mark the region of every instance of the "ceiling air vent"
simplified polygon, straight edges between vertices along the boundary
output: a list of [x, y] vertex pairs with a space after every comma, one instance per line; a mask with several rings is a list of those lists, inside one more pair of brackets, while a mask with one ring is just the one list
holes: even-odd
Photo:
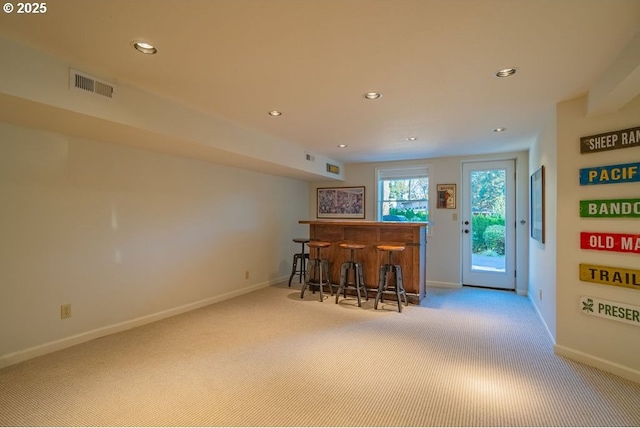
[[70, 87], [75, 90], [96, 95], [102, 97], [113, 99], [116, 85], [112, 83], [97, 78], [88, 74], [80, 72], [70, 68]]

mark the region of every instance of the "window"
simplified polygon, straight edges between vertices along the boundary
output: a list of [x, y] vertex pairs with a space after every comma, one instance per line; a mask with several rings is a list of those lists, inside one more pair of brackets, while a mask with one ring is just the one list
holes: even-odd
[[378, 220], [383, 221], [408, 221], [429, 222], [429, 180], [427, 167], [411, 167], [400, 169], [384, 169], [377, 170], [378, 193]]

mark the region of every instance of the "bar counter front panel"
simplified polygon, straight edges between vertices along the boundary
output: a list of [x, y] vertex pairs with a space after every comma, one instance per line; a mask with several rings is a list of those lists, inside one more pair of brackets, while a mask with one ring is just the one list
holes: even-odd
[[393, 263], [401, 265], [403, 273], [403, 284], [410, 300], [415, 303], [425, 296], [426, 241], [426, 228], [424, 223], [404, 222], [341, 221], [299, 221], [300, 224], [309, 224], [309, 235], [311, 240], [331, 242], [331, 247], [322, 250], [322, 256], [329, 260], [331, 282], [339, 285], [341, 264], [350, 259], [350, 251], [339, 247], [340, 243], [352, 243], [365, 245], [364, 249], [355, 251], [354, 260], [363, 264], [365, 285], [370, 289], [377, 289], [379, 269], [382, 264], [387, 263], [389, 253], [378, 251], [376, 247], [380, 245], [405, 245], [405, 251], [393, 253]]

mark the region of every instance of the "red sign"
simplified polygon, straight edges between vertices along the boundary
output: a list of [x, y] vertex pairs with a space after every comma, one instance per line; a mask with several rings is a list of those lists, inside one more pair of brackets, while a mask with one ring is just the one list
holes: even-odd
[[581, 232], [580, 239], [581, 243], [579, 248], [584, 249], [616, 252], [633, 253], [640, 254], [640, 234], [599, 233], [591, 232]]

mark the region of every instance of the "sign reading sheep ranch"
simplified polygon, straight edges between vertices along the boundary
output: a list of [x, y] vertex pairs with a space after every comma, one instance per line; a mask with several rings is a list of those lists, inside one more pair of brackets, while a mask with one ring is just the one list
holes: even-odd
[[636, 146], [640, 146], [640, 127], [633, 128], [590, 136], [580, 138], [580, 148], [581, 154], [620, 149], [632, 147]]

